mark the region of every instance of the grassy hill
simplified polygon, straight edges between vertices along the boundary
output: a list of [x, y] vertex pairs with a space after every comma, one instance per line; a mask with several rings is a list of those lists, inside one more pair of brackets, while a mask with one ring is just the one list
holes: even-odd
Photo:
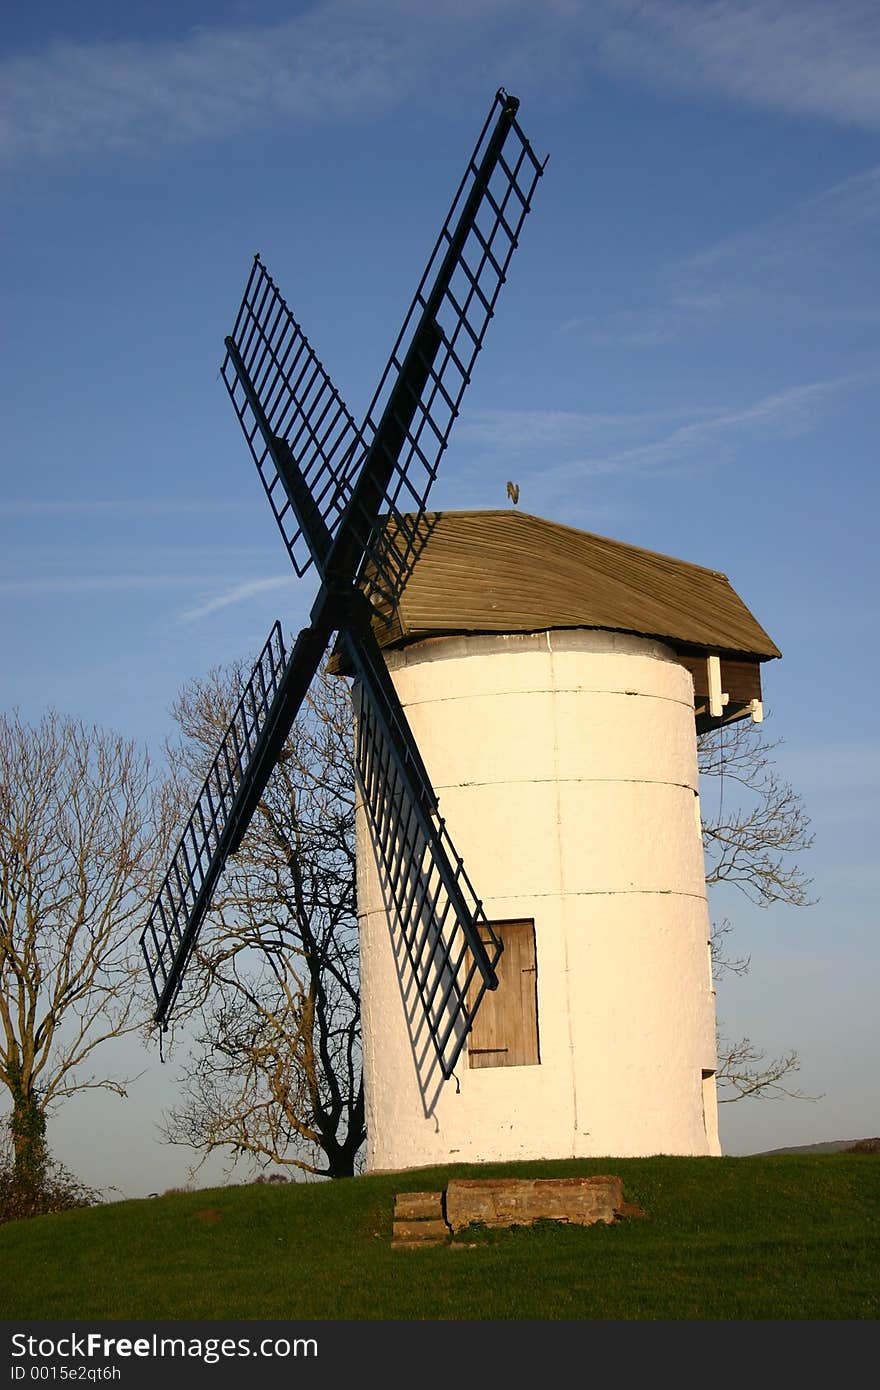
[[[333, 1183], [236, 1186], [123, 1202], [0, 1226], [0, 1308], [5, 1319], [693, 1319], [867, 1319], [880, 1317], [880, 1162], [868, 1155], [833, 1154], [712, 1159], [657, 1158], [470, 1166], [367, 1176]], [[443, 1188], [451, 1176], [561, 1176], [607, 1172], [622, 1176], [626, 1198], [644, 1208], [649, 1217], [585, 1228], [552, 1224], [492, 1232], [473, 1228], [450, 1246], [412, 1251], [390, 1249], [393, 1203], [398, 1191]]]

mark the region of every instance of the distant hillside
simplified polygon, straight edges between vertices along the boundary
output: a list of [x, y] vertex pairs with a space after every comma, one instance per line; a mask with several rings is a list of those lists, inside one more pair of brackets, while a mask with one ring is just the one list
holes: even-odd
[[845, 1152], [853, 1150], [855, 1146], [871, 1146], [871, 1150], [867, 1148], [863, 1151], [880, 1151], [880, 1137], [867, 1139], [852, 1139], [828, 1141], [821, 1142], [810, 1145], [786, 1147], [763, 1152], [757, 1156], [811, 1154]]

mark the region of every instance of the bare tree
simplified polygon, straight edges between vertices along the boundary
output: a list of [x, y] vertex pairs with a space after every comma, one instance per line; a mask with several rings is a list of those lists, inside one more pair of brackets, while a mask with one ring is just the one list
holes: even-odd
[[[185, 1102], [165, 1116], [165, 1138], [207, 1154], [219, 1150], [330, 1177], [352, 1175], [365, 1136], [355, 891], [354, 792], [350, 698], [346, 684], [324, 672], [317, 678], [239, 851], [229, 864], [201, 935], [182, 1012], [194, 1025], [197, 1050], [185, 1078]], [[170, 751], [179, 772], [195, 787], [201, 782], [248, 674], [239, 663], [216, 671], [185, 688], [173, 710], [184, 739]]]
[[[801, 798], [777, 771], [773, 755], [783, 740], [767, 741], [761, 725], [743, 720], [699, 736], [698, 759], [701, 777], [717, 784], [717, 808], [706, 815], [707, 794], [701, 796], [707, 886], [729, 883], [762, 908], [778, 903], [799, 906], [810, 905], [810, 881], [795, 858], [813, 845], [810, 822]], [[717, 1078], [720, 1104], [748, 1098], [781, 1098], [816, 1099], [790, 1085], [790, 1079], [800, 1068], [800, 1057], [793, 1049], [771, 1059], [747, 1037], [733, 1041], [719, 1034]], [[749, 972], [750, 957], [728, 955], [726, 939], [733, 928], [728, 919], [712, 924], [711, 945], [713, 969], [716, 981], [726, 974], [743, 975]]]
[[51, 1108], [80, 1091], [99, 1088], [126, 1095], [126, 1080], [87, 1070], [98, 1047], [141, 1024], [135, 978], [137, 966], [136, 935], [144, 904], [153, 894], [167, 853], [169, 804], [163, 788], [155, 783], [148, 758], [122, 737], [50, 711], [35, 725], [25, 724], [17, 714], [0, 716], [0, 1080], [8, 1093], [16, 1182], [37, 1189], [47, 1174], [46, 1120]]
[[789, 1050], [777, 1057], [768, 1060], [766, 1052], [752, 1043], [750, 1038], [744, 1037], [735, 1042], [720, 1038], [719, 1068], [715, 1076], [722, 1091], [718, 1098], [720, 1104], [751, 1098], [776, 1099], [784, 1098], [816, 1100], [817, 1096], [810, 1096], [790, 1084], [790, 1077], [800, 1069], [800, 1060], [796, 1051]]
[[778, 775], [773, 756], [783, 740], [767, 741], [762, 726], [745, 719], [704, 734], [697, 740], [700, 777], [718, 781], [718, 809], [702, 822], [708, 886], [728, 882], [742, 891], [750, 900], [764, 907], [777, 902], [798, 906], [809, 905], [809, 881], [794, 857], [808, 850], [814, 841], [801, 797]]

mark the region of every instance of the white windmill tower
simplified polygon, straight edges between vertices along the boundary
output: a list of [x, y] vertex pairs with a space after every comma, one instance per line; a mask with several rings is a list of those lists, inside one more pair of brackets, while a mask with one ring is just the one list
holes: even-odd
[[445, 1160], [719, 1151], [714, 1103], [714, 1014], [696, 788], [695, 727], [760, 711], [759, 662], [779, 653], [721, 575], [517, 513], [428, 513], [427, 499], [542, 170], [516, 120], [518, 103], [502, 90], [496, 98], [364, 422], [358, 427], [260, 259], [256, 257], [222, 365], [224, 379], [293, 565], [301, 576], [314, 563], [321, 582], [310, 620], [288, 657], [276, 622], [219, 747], [141, 939], [161, 1023], [166, 1023], [226, 859], [238, 849], [334, 631], [336, 668], [353, 677], [357, 731], [359, 902], [369, 1167], [404, 1167]]
[[441, 1083], [418, 1000], [417, 973], [401, 946], [367, 816], [361, 807], [358, 847], [368, 1166], [387, 1169], [445, 1162], [602, 1155], [719, 1154], [715, 1085], [715, 1015], [697, 778], [696, 732], [733, 719], [761, 716], [760, 662], [780, 654], [722, 574], [512, 511], [433, 514], [424, 518], [426, 541], [400, 597], [393, 626], [376, 625], [385, 659], [455, 842], [480, 890], [486, 916], [505, 949], [498, 963], [499, 989], [485, 997], [450, 1085]]

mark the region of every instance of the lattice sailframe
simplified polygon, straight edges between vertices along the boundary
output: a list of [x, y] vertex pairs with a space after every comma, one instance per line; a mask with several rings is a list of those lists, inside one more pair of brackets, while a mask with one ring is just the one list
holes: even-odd
[[502, 945], [493, 931], [440, 813], [437, 799], [376, 643], [347, 639], [346, 652], [355, 672], [355, 765], [381, 871], [383, 890], [390, 901], [392, 933], [403, 945], [428, 1030], [445, 1078], [451, 1076], [486, 988], [495, 987], [495, 969]]
[[200, 926], [229, 851], [227, 845], [239, 829], [234, 820], [236, 802], [247, 779], [261, 735], [267, 727], [288, 662], [280, 624], [276, 621], [243, 690], [195, 803], [141, 937], [141, 946], [161, 1017], [166, 1017], [173, 1005]]
[[256, 663], [189, 819], [140, 942], [158, 1004], [156, 1018], [166, 1023], [219, 877], [246, 830], [333, 632], [338, 630], [358, 680], [357, 771], [396, 921], [424, 1017], [445, 1077], [452, 1072], [485, 989], [494, 988], [500, 947], [439, 813], [437, 800], [373, 633], [372, 618], [391, 614], [427, 534], [423, 512], [543, 168], [516, 122], [518, 102], [501, 90], [493, 103], [363, 423], [359, 428], [262, 261], [255, 257], [222, 364], [223, 379], [292, 563], [301, 577], [313, 562], [322, 580], [309, 627], [302, 630], [288, 659], [277, 622]]

